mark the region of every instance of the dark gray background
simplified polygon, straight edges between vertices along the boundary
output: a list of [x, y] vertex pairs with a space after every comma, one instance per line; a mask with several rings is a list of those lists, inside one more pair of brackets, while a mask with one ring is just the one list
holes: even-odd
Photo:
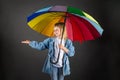
[[120, 65], [119, 67], [120, 55], [119, 45], [120, 37], [120, 24], [119, 26], [120, 20], [120, 1], [114, 0], [107, 0], [103, 1], [99, 0], [23, 0], [0, 0], [0, 51], [1, 49], [0, 56], [0, 80], [50, 80], [50, 77], [41, 71], [44, 63], [45, 58], [47, 54], [47, 50], [43, 51], [40, 51], [33, 49], [26, 45], [19, 43], [23, 40], [28, 39], [33, 40], [42, 41], [48, 37], [39, 34], [28, 27], [26, 19], [28, 15], [37, 10], [40, 8], [51, 5], [66, 5], [71, 6], [82, 9], [83, 10], [93, 16], [101, 25], [104, 30], [103, 36], [97, 40], [85, 42], [81, 44], [77, 43], [79, 42], [74, 42], [75, 49], [76, 53], [74, 57], [70, 58], [71, 64], [71, 75], [66, 77], [65, 80], [120, 80]]

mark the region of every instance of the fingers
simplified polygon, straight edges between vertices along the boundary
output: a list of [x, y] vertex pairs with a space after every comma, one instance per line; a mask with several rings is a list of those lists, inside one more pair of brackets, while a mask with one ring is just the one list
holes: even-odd
[[69, 50], [61, 44], [59, 44], [59, 48], [63, 50], [67, 53], [69, 52]]
[[28, 44], [30, 43], [30, 40], [24, 40], [26, 41], [21, 41], [21, 43]]
[[61, 44], [59, 44], [59, 48], [63, 49], [61, 48], [65, 47]]

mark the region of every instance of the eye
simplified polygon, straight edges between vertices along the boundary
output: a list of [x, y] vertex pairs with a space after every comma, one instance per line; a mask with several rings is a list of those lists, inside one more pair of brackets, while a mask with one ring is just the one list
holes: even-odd
[[54, 31], [59, 31], [60, 30], [57, 26], [56, 28], [55, 26]]
[[54, 31], [58, 31], [58, 29], [54, 29]]

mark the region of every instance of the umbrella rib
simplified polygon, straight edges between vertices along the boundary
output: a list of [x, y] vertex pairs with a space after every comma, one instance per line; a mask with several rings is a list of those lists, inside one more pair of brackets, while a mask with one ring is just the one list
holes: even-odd
[[[96, 32], [96, 35], [95, 35], [92, 30], [89, 29], [94, 29], [94, 32], [96, 30], [97, 31], [93, 26], [95, 25], [93, 25], [82, 17], [81, 16], [77, 16], [80, 17], [82, 19], [82, 23], [84, 19], [85, 23], [84, 24], [86, 25], [91, 35], [92, 35], [95, 39], [97, 34], [98, 37], [98, 34]], [[89, 26], [88, 26], [85, 24], [89, 24]], [[76, 15], [70, 14], [74, 16]], [[92, 27], [91, 28], [91, 26], [92, 26]]]
[[[76, 24], [76, 28], [77, 26], [80, 32], [82, 37], [81, 42], [83, 38], [83, 41], [85, 39], [82, 31], [81, 30], [77, 21], [75, 21], [75, 18], [73, 21], [77, 23]], [[74, 35], [75, 31], [73, 31], [73, 33]], [[78, 41], [80, 40], [78, 39], [77, 39]], [[71, 15], [71, 17], [72, 17], [72, 16]], [[73, 16], [73, 18], [74, 18], [74, 17]], [[72, 21], [71, 21], [71, 22], [72, 22]]]
[[[46, 26], [47, 26], [56, 18], [53, 18], [53, 20], [49, 22]], [[41, 31], [41, 34], [45, 29], [44, 27]], [[58, 20], [57, 21], [58, 23]]]
[[[44, 20], [41, 20], [41, 21], [34, 25], [33, 27], [34, 29], [36, 25], [37, 25], [42, 21]], [[53, 14], [46, 17], [52, 17], [50, 16], [55, 15]], [[46, 18], [43, 19], [46, 20]]]
[[[86, 25], [86, 23], [85, 24], [83, 20], [85, 20], [82, 18], [83, 19], [82, 21], [82, 23], [84, 23], [84, 24], [87, 28], [86, 28], [89, 31], [89, 34], [91, 34], [93, 38], [94, 37], [94, 35], [92, 31], [90, 31], [90, 27]], [[87, 40], [84, 38], [84, 40]], [[86, 21], [85, 22], [86, 22]]]
[[[53, 15], [56, 15], [58, 12], [50, 12], [53, 13], [54, 13], [46, 17], [49, 17], [50, 16], [50, 17], [56, 17], [56, 16]], [[63, 15], [60, 15], [60, 16], [63, 16]], [[47, 12], [46, 14], [48, 14]], [[43, 18], [46, 19], [46, 18]], [[62, 13], [62, 12], [61, 12]], [[40, 16], [41, 16], [41, 15]], [[58, 16], [57, 17], [58, 17]], [[39, 22], [38, 23], [39, 23]], [[37, 25], [37, 24], [36, 25]]]
[[[89, 23], [88, 29], [93, 37], [96, 38], [96, 35], [92, 32], [94, 31], [90, 29], [94, 28], [95, 29], [94, 32], [96, 30], [91, 23], [87, 21], [83, 18], [81, 19], [85, 20], [86, 23]], [[93, 27], [90, 27], [91, 26]]]

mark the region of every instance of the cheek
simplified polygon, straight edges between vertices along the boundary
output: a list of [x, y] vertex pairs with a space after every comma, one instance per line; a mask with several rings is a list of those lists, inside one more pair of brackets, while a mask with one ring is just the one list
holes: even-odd
[[60, 29], [57, 33], [60, 35], [61, 33]]

